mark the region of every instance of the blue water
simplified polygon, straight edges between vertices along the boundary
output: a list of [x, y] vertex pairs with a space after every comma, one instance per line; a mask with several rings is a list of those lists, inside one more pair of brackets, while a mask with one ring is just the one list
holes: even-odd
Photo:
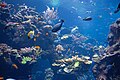
[[[33, 7], [35, 6], [38, 12], [41, 12], [45, 10], [46, 8], [46, 6], [55, 7], [57, 10], [58, 8], [58, 13], [59, 17], [64, 19], [65, 21], [65, 22], [64, 26], [67, 27], [72, 27], [76, 25], [79, 27], [80, 34], [81, 33], [85, 35], [90, 36], [96, 39], [101, 43], [99, 44], [104, 44], [104, 43], [106, 40], [107, 35], [109, 32], [109, 25], [115, 21], [119, 16], [120, 18], [120, 14], [119, 13], [117, 14], [113, 14], [113, 13], [117, 6], [119, 2], [119, 0], [88, 0], [87, 1], [81, 0], [73, 0], [71, 1], [67, 0], [63, 1], [57, 0], [34, 0], [36, 1], [32, 0], [26, 0], [16, 1], [6, 0], [6, 2], [11, 3], [16, 5], [17, 4], [22, 4], [24, 3], [29, 6]], [[81, 16], [83, 18], [89, 16], [90, 16], [94, 19], [93, 20], [89, 22], [85, 22], [78, 18], [78, 16]], [[86, 13], [86, 11], [91, 11], [91, 13]], [[102, 16], [102, 18], [99, 18], [99, 16]], [[56, 1], [56, 3], [58, 4], [54, 5]], [[109, 14], [111, 13], [112, 15]], [[94, 4], [96, 5], [93, 5]], [[73, 7], [75, 8], [72, 8]], [[78, 10], [75, 10], [76, 9]], [[95, 33], [97, 34], [94, 34]]]
[[[68, 29], [72, 27], [78, 26], [79, 30], [78, 31], [85, 36], [87, 36], [98, 41], [97, 45], [100, 45], [107, 46], [107, 38], [109, 31], [109, 26], [120, 17], [120, 12], [119, 12], [116, 14], [114, 14], [114, 10], [116, 9], [118, 4], [120, 1], [120, 0], [3, 0], [7, 3], [10, 4], [14, 4], [15, 6], [24, 4], [24, 2], [27, 6], [34, 7], [35, 7], [37, 12], [41, 12], [40, 13], [46, 10], [48, 8], [45, 6], [49, 6], [51, 8], [53, 7], [58, 10], [58, 15], [59, 19], [64, 19], [65, 23], [64, 21], [63, 27], [67, 28]], [[32, 66], [31, 72], [34, 76], [37, 75], [37, 78], [34, 80], [44, 80], [44, 76], [46, 75], [44, 71], [51, 66], [47, 58], [43, 59], [38, 59], [37, 63]], [[67, 80], [68, 77], [67, 77], [63, 75], [54, 75], [56, 76], [52, 79], [55, 80]], [[86, 79], [84, 75], [84, 78], [77, 79], [80, 80], [94, 80], [93, 76], [86, 77]], [[83, 21], [82, 19], [89, 16], [93, 17], [91, 21]], [[67, 75], [70, 77], [70, 80], [76, 80], [75, 76], [71, 75]], [[92, 74], [91, 69], [90, 67], [90, 73], [86, 73], [86, 75], [91, 74]], [[13, 47], [17, 48], [19, 47], [13, 44], [14, 45]], [[23, 65], [23, 71], [24, 69], [24, 68], [30, 70], [24, 66]], [[28, 44], [31, 44], [32, 46], [32, 43], [35, 44], [34, 41]], [[19, 79], [22, 80], [28, 80], [26, 79]], [[17, 72], [21, 74], [23, 73], [19, 72]], [[20, 75], [18, 74], [14, 76], [16, 76]], [[88, 12], [88, 13], [86, 12], [87, 10]], [[40, 42], [35, 42], [38, 43]], [[56, 20], [55, 22], [57, 22]], [[26, 46], [28, 46], [27, 44]], [[52, 57], [54, 57], [53, 55]], [[55, 72], [54, 74], [56, 74]], [[13, 76], [15, 75], [11, 75]], [[37, 72], [39, 73], [36, 73]]]

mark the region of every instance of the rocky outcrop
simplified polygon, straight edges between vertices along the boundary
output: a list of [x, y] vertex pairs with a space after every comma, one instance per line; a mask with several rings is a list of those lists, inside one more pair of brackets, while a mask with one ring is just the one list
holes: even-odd
[[93, 68], [93, 73], [96, 79], [97, 80], [120, 80], [120, 67], [119, 69], [120, 63], [119, 65], [120, 57], [120, 17], [116, 22], [111, 25], [110, 26], [110, 32], [108, 36], [108, 41], [109, 45], [106, 49], [106, 53], [103, 55], [98, 63], [95, 63], [94, 67]]
[[110, 46], [111, 46], [116, 43], [119, 42], [120, 42], [120, 17], [116, 22], [110, 25], [110, 32], [108, 36], [108, 42]]

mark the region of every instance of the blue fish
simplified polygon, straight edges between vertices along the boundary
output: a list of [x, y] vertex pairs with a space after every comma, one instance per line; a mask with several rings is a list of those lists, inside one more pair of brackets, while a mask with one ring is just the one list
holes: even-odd
[[55, 25], [54, 26], [52, 30], [52, 32], [56, 32], [60, 30], [63, 24], [64, 20], [61, 20], [60, 22]]

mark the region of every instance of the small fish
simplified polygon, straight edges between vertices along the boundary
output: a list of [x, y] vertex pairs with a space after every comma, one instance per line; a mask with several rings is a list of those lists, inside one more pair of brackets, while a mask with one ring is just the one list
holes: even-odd
[[91, 21], [93, 19], [90, 17], [85, 17], [87, 18], [83, 18], [83, 21]]
[[27, 35], [28, 35], [28, 39], [32, 39], [34, 36], [34, 31], [30, 31]]
[[56, 32], [60, 30], [63, 24], [64, 20], [62, 20], [54, 26], [52, 30], [52, 32]]
[[35, 46], [36, 49], [40, 49], [40, 46]]
[[120, 3], [119, 3], [117, 8], [114, 12], [114, 13], [118, 13], [120, 10]]
[[48, 33], [44, 34], [47, 36], [50, 34]]
[[36, 38], [34, 38], [34, 41], [36, 41]]
[[18, 66], [16, 64], [12, 64], [12, 66], [16, 69], [18, 69]]

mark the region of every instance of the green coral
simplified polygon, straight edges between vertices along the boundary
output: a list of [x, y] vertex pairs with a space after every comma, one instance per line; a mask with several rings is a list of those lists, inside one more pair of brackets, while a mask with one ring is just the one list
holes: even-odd
[[74, 63], [74, 68], [79, 67], [80, 63], [81, 62], [77, 61]]
[[28, 63], [27, 62], [32, 60], [32, 58], [31, 57], [27, 57], [23, 56], [22, 61], [21, 63], [24, 64]]
[[28, 63], [27, 62], [23, 60], [21, 63], [24, 64]]

